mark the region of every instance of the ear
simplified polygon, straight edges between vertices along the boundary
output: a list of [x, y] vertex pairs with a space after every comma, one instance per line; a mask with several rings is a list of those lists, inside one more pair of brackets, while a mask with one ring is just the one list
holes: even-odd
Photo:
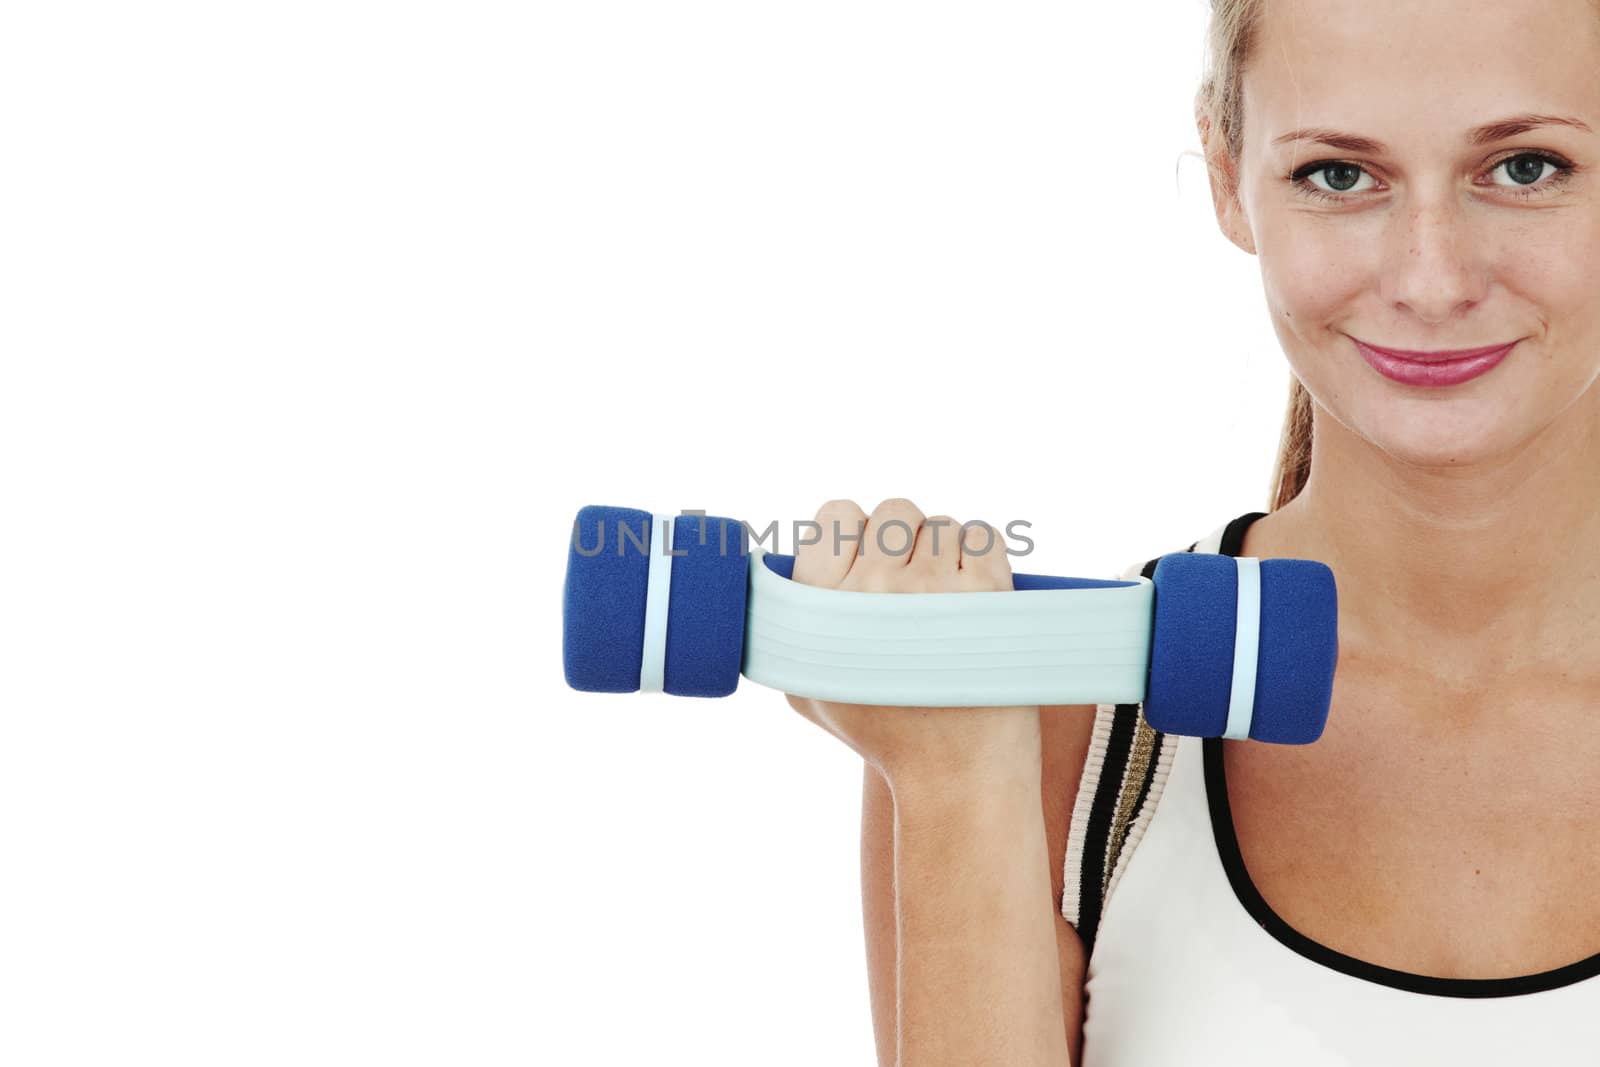
[[1234, 165], [1223, 144], [1212, 142], [1221, 140], [1220, 136], [1214, 138], [1210, 119], [1203, 109], [1196, 109], [1196, 124], [1202, 143], [1214, 209], [1221, 229], [1231, 242], [1244, 251], [1253, 255], [1256, 251], [1254, 240], [1238, 194], [1238, 176]]

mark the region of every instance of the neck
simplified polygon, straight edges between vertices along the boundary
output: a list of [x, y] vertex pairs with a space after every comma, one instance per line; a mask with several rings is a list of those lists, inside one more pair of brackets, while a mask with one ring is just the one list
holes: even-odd
[[1470, 465], [1422, 468], [1399, 463], [1316, 407], [1311, 471], [1300, 496], [1271, 517], [1278, 532], [1263, 538], [1329, 564], [1335, 573], [1340, 603], [1341, 642], [1399, 658], [1460, 682], [1503, 677], [1516, 669], [1560, 666], [1563, 671], [1600, 670], [1600, 389], [1591, 389], [1541, 433], [1510, 452]]

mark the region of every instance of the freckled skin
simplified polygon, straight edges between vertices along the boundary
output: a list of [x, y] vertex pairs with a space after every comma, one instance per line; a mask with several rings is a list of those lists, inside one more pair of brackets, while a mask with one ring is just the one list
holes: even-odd
[[[1257, 523], [1251, 536], [1341, 566], [1341, 638], [1366, 634], [1412, 656], [1436, 653], [1469, 672], [1505, 650], [1572, 644], [1572, 633], [1600, 633], [1600, 618], [1582, 602], [1600, 603], [1600, 573], [1560, 573], [1530, 582], [1529, 565], [1594, 557], [1600, 545], [1600, 311], [1600, 62], [1600, 5], [1591, 0], [1355, 0], [1332, 6], [1306, 0], [1275, 0], [1267, 10], [1243, 74], [1243, 145], [1235, 161], [1199, 126], [1213, 169], [1212, 194], [1221, 231], [1257, 259], [1269, 316], [1290, 368], [1313, 399], [1314, 443], [1307, 485], [1294, 502]], [[1362, 360], [1350, 336], [1395, 349], [1456, 349], [1519, 341], [1502, 363], [1472, 381], [1438, 389], [1404, 385], [1384, 377]], [[1485, 124], [1524, 114], [1571, 116], [1589, 129], [1548, 124], [1475, 146], [1467, 133]], [[1280, 136], [1301, 128], [1330, 129], [1380, 143], [1383, 150], [1355, 151], [1302, 139], [1274, 145]], [[1521, 184], [1511, 160], [1536, 165], [1535, 154], [1570, 166], [1534, 165]], [[1434, 632], [1468, 646], [1418, 647]], [[1600, 657], [1600, 638], [1581, 643]]]
[[[1600, 174], [1587, 173], [1550, 195], [1519, 199], [1503, 161], [1516, 149], [1548, 149], [1581, 166], [1600, 169], [1600, 137], [1552, 126], [1482, 149], [1462, 144], [1462, 131], [1485, 121], [1529, 111], [1600, 117], [1600, 21], [1590, 0], [1363, 2], [1330, 5], [1291, 0], [1270, 5], [1263, 35], [1245, 72], [1244, 149], [1239, 168], [1239, 204], [1223, 227], [1236, 244], [1260, 257], [1263, 282], [1281, 343], [1297, 376], [1340, 425], [1410, 464], [1478, 463], [1528, 440], [1584, 395], [1600, 371]], [[1392, 348], [1461, 348], [1527, 338], [1513, 360], [1448, 397], [1387, 382], [1358, 358], [1346, 333]], [[1285, 175], [1316, 159], [1358, 164], [1363, 173], [1348, 206], [1332, 206], [1294, 194]], [[1392, 150], [1381, 158], [1303, 142], [1273, 148], [1271, 138], [1299, 126], [1326, 126], [1379, 140]], [[1589, 413], [1600, 418], [1600, 403], [1588, 395]]]
[[[1309, 936], [1368, 961], [1436, 975], [1488, 977], [1555, 967], [1600, 949], [1600, 863], [1591, 811], [1599, 810], [1600, 566], [1600, 258], [1600, 6], [1591, 0], [1272, 0], [1243, 75], [1243, 154], [1233, 161], [1206, 139], [1217, 219], [1226, 238], [1257, 259], [1270, 319], [1291, 370], [1311, 395], [1314, 432], [1309, 477], [1297, 498], [1251, 525], [1241, 555], [1321, 559], [1336, 573], [1340, 656], [1327, 730], [1315, 746], [1228, 745], [1227, 786], [1247, 868], [1273, 908]], [[1469, 382], [1432, 389], [1385, 379], [1360, 356], [1349, 336], [1386, 347], [1439, 351], [1520, 342], [1498, 366]], [[1473, 145], [1473, 128], [1524, 114], [1571, 116], [1589, 127], [1543, 126]], [[1360, 151], [1302, 140], [1273, 145], [1282, 133], [1314, 126], [1376, 141], [1385, 149]], [[1506, 162], [1532, 154], [1559, 158], [1572, 169], [1530, 166], [1534, 196]], [[1420, 916], [1394, 902], [1428, 900]]]

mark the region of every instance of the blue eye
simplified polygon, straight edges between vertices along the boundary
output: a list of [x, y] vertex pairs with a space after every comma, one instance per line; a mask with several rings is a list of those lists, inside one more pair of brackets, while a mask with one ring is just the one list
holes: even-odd
[[[1543, 195], [1568, 181], [1577, 168], [1566, 160], [1541, 152], [1520, 152], [1498, 161], [1490, 170], [1491, 174], [1503, 171], [1512, 179], [1508, 182], [1492, 181], [1492, 185], [1511, 191], [1511, 195], [1521, 198]], [[1358, 187], [1362, 177], [1371, 177], [1361, 166], [1346, 161], [1322, 160], [1298, 168], [1288, 179], [1297, 193], [1312, 199], [1341, 202], [1372, 187]], [[1316, 175], [1321, 181], [1312, 180]]]
[[[1371, 178], [1356, 163], [1336, 162], [1321, 162], [1297, 171], [1295, 177], [1303, 183], [1303, 187], [1308, 193], [1313, 191], [1325, 194], [1343, 194], [1366, 190], [1355, 188], [1362, 177]], [[1310, 180], [1313, 175], [1320, 175], [1328, 185], [1322, 185]]]
[[1514, 176], [1512, 182], [1504, 183], [1520, 188], [1524, 188], [1534, 185], [1544, 174], [1546, 168], [1558, 173], [1556, 178], [1546, 184], [1554, 184], [1563, 179], [1571, 167], [1563, 167], [1563, 163], [1551, 157], [1538, 154], [1524, 153], [1502, 161], [1492, 168], [1491, 173], [1497, 172], [1504, 168], [1509, 168], [1506, 174]]

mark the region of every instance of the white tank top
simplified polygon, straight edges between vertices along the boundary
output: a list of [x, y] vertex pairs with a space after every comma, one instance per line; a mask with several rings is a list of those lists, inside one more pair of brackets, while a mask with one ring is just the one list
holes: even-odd
[[[1221, 745], [1243, 743], [1155, 734], [1133, 705], [1101, 705], [1069, 835], [1063, 913], [1088, 944], [1082, 1067], [1160, 1067], [1209, 1064], [1320, 1067], [1324, 1065], [1494, 1065], [1600, 1063], [1600, 952], [1559, 969], [1506, 979], [1442, 979], [1379, 967], [1328, 949], [1288, 926], [1260, 897], [1240, 859], [1222, 775]], [[1246, 527], [1263, 513], [1249, 513], [1218, 529], [1190, 549], [1238, 555]]]

